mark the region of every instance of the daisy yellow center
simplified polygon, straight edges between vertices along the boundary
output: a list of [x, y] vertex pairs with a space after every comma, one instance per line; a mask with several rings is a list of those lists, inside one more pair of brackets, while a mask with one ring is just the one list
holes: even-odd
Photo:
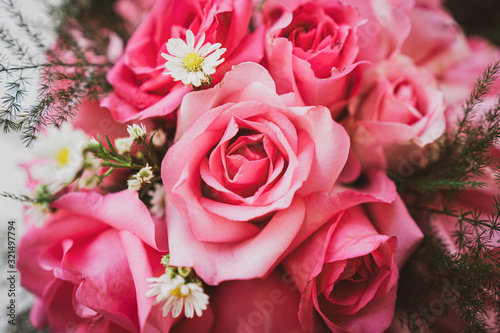
[[204, 59], [201, 55], [195, 52], [191, 52], [186, 55], [183, 60], [184, 64], [184, 67], [189, 71], [196, 71], [201, 70], [201, 69]]
[[174, 290], [173, 288], [170, 292], [170, 294], [178, 299], [186, 297], [186, 295], [182, 294], [182, 292], [180, 290], [182, 285], [178, 285]]
[[58, 152], [56, 159], [59, 164], [59, 165], [63, 166], [67, 164], [69, 161], [70, 152], [68, 148], [67, 147], [62, 149]]

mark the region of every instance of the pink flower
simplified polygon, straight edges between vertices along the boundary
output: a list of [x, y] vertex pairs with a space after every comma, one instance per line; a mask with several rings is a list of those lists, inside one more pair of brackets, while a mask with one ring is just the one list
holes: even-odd
[[412, 29], [408, 13], [414, 8], [414, 1], [410, 0], [352, 0], [348, 3], [357, 9], [361, 17], [366, 20], [366, 23], [360, 26], [358, 31], [359, 59], [368, 61], [375, 63], [389, 59], [395, 55], [400, 53], [403, 45], [409, 34]]
[[263, 8], [263, 19], [267, 27], [266, 56], [266, 64], [277, 85], [278, 93], [296, 92], [304, 105], [324, 105], [331, 109], [335, 119], [339, 114], [340, 110], [346, 105], [346, 101], [357, 93], [361, 79], [360, 63], [357, 59], [359, 50], [358, 41], [358, 29], [364, 22], [358, 11], [355, 7], [335, 1], [270, 1], [266, 2]]
[[225, 62], [217, 68], [217, 72], [213, 75], [215, 83], [219, 81], [223, 75], [233, 65], [243, 61], [259, 61], [262, 56], [262, 34], [257, 31], [250, 35], [248, 28], [252, 10], [252, 1], [220, 1], [206, 2], [197, 0], [190, 2], [176, 1], [157, 1], [144, 21], [129, 40], [123, 55], [108, 73], [108, 79], [115, 91], [102, 101], [103, 105], [110, 109], [115, 119], [125, 121], [132, 119], [141, 119], [169, 114], [179, 106], [183, 96], [191, 90], [180, 82], [174, 82], [171, 76], [163, 74], [165, 61], [161, 54], [167, 52], [166, 44], [170, 38], [186, 39], [185, 34], [188, 29], [194, 33], [197, 42], [204, 32], [207, 43], [221, 43], [227, 50], [224, 55]]
[[96, 193], [71, 193], [65, 195], [52, 204], [58, 211], [40, 228], [31, 228], [22, 238], [19, 245], [18, 269], [21, 274], [21, 284], [36, 295], [37, 299], [32, 309], [31, 316], [32, 323], [38, 327], [49, 325], [54, 331], [105, 332], [152, 332], [148, 327], [172, 326], [172, 318], [166, 319], [158, 323], [156, 311], [151, 311], [153, 300], [144, 296], [148, 286], [146, 278], [161, 274], [162, 268], [160, 264], [161, 254], [157, 250], [167, 251], [166, 231], [163, 223], [153, 220], [146, 206], [138, 199], [137, 194], [129, 191], [124, 191], [104, 196]]
[[[398, 277], [398, 269], [395, 259], [397, 238], [379, 234], [361, 208], [357, 207], [346, 211], [335, 217], [312, 237], [289, 256], [285, 261], [285, 266], [296, 283], [301, 294], [301, 302], [299, 308], [299, 320], [303, 329], [309, 332], [321, 332], [330, 330], [334, 332], [383, 332], [390, 326], [394, 314]], [[405, 220], [398, 221], [404, 223], [410, 220]]]
[[344, 129], [332, 120], [329, 111], [324, 107], [288, 107], [286, 101], [293, 101], [293, 95], [276, 95], [274, 83], [266, 70], [257, 64], [246, 63], [234, 67], [215, 88], [186, 95], [179, 111], [176, 142], [168, 151], [162, 165], [162, 177], [167, 193], [167, 221], [172, 265], [192, 267], [206, 283], [215, 284], [232, 279], [249, 279], [263, 276], [278, 263], [279, 259], [301, 232], [307, 208], [306, 197], [322, 191], [330, 191], [345, 164], [349, 149], [349, 139]]
[[468, 47], [466, 38], [460, 27], [450, 14], [440, 5], [433, 0], [431, 4], [425, 3], [418, 3], [409, 13], [412, 29], [400, 52], [412, 58], [417, 66], [424, 67], [433, 73], [434, 75], [439, 76], [447, 69], [470, 56], [470, 51]]
[[[447, 69], [440, 78], [440, 86], [443, 91], [447, 105], [458, 105], [460, 109], [465, 100], [473, 90], [476, 80], [480, 77], [487, 66], [494, 63], [500, 59], [500, 49], [487, 41], [477, 37], [473, 37], [468, 40], [469, 52], [470, 56], [462, 61]], [[496, 101], [495, 95], [500, 91], [500, 81], [498, 80], [490, 95]], [[453, 121], [457, 122], [457, 117]]]
[[445, 129], [445, 124], [443, 96], [433, 75], [424, 69], [417, 68], [410, 59], [403, 56], [400, 56], [389, 61], [383, 62], [377, 65], [367, 74], [362, 93], [355, 99], [351, 101], [350, 110], [355, 120], [358, 131], [365, 131], [379, 143], [386, 146], [395, 144], [406, 145], [411, 143], [423, 146], [433, 142], [442, 135]]

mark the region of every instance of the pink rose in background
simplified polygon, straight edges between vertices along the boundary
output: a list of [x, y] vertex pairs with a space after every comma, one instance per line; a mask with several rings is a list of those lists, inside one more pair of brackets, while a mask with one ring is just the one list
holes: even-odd
[[303, 329], [309, 332], [326, 332], [330, 330], [334, 332], [384, 332], [392, 322], [395, 307], [398, 277], [398, 269], [395, 259], [397, 238], [379, 234], [361, 207], [355, 207], [340, 214], [297, 249], [285, 260], [285, 265], [296, 283], [301, 294], [301, 302], [299, 308], [299, 320]]
[[451, 66], [469, 57], [470, 53], [466, 38], [460, 27], [451, 15], [439, 4], [417, 4], [409, 13], [412, 29], [402, 48], [401, 53], [406, 55], [412, 58], [418, 67], [424, 67], [438, 77]]
[[359, 60], [364, 60], [375, 63], [387, 60], [400, 53], [402, 47], [412, 28], [409, 13], [414, 9], [415, 5], [413, 0], [349, 0], [349, 5], [355, 8], [366, 22], [359, 27], [358, 32]]
[[[55, 201], [53, 205], [57, 210], [41, 228], [30, 228], [20, 241], [18, 267], [21, 274], [21, 285], [36, 295], [37, 299], [32, 309], [31, 318], [33, 325], [37, 327], [48, 325], [56, 331], [95, 332], [157, 332], [161, 330], [148, 330], [148, 326], [158, 326], [155, 313], [151, 311], [153, 300], [144, 296], [148, 286], [146, 279], [151, 276], [160, 275], [163, 269], [160, 263], [161, 255], [158, 250], [167, 251], [166, 231], [163, 223], [153, 221], [146, 206], [138, 198], [137, 194], [129, 190], [104, 196], [96, 193], [70, 193]], [[173, 325], [170, 317], [169, 322], [165, 319], [164, 325]]]
[[295, 92], [301, 100], [303, 105], [323, 105], [331, 109], [334, 119], [338, 118], [340, 112], [350, 98], [357, 93], [361, 79], [360, 63], [357, 59], [359, 49], [358, 44], [358, 27], [364, 23], [363, 19], [356, 8], [350, 5], [335, 1], [305, 1], [299, 0], [285, 1], [278, 0], [266, 2], [263, 7], [263, 19], [267, 27], [266, 56], [265, 63], [276, 83], [278, 93]]
[[224, 73], [230, 69], [232, 65], [245, 61], [260, 61], [263, 51], [262, 34], [257, 31], [250, 35], [248, 28], [252, 12], [252, 1], [220, 1], [206, 2], [197, 0], [188, 2], [177, 0], [173, 1], [157, 1], [146, 18], [129, 40], [123, 55], [108, 73], [108, 79], [115, 91], [102, 101], [102, 104], [110, 109], [115, 119], [123, 121], [168, 115], [178, 107], [184, 95], [193, 89], [178, 82], [174, 82], [171, 76], [163, 74], [165, 61], [161, 54], [166, 51], [166, 43], [171, 38], [185, 39], [186, 30], [190, 29], [195, 35], [197, 42], [203, 33], [207, 36], [205, 42], [219, 43], [228, 50], [224, 53], [225, 61], [217, 68], [217, 72], [213, 75], [215, 84], [221, 79]]
[[406, 145], [411, 143], [422, 146], [433, 142], [442, 135], [445, 129], [445, 122], [443, 96], [433, 75], [426, 70], [416, 67], [410, 59], [403, 56], [399, 56], [393, 60], [377, 64], [366, 76], [362, 91], [358, 97], [350, 102], [350, 111], [355, 120], [358, 131], [364, 130], [379, 143], [385, 146], [394, 145]]
[[288, 107], [287, 101], [293, 102], [293, 95], [276, 95], [274, 83], [266, 70], [257, 64], [245, 63], [234, 67], [224, 78], [220, 84], [211, 89], [191, 93], [185, 97], [178, 114], [177, 141], [168, 151], [162, 165], [162, 177], [167, 193], [167, 220], [171, 261], [172, 265], [193, 267], [201, 278], [209, 284], [216, 284], [226, 280], [262, 277], [279, 262], [279, 258], [288, 250], [296, 237], [305, 235], [301, 231], [308, 205], [305, 201], [306, 197], [331, 189], [345, 164], [349, 150], [349, 139], [344, 129], [332, 120], [328, 109], [324, 107]]
[[[470, 56], [466, 59], [456, 64], [450, 68], [439, 78], [440, 82], [440, 86], [443, 91], [447, 105], [452, 105], [458, 103], [462, 103], [471, 93], [475, 83], [487, 66], [494, 63], [500, 59], [500, 49], [481, 38], [473, 37], [468, 40], [468, 44], [470, 51]], [[491, 94], [494, 95], [500, 90], [499, 82], [497, 79], [497, 84]]]

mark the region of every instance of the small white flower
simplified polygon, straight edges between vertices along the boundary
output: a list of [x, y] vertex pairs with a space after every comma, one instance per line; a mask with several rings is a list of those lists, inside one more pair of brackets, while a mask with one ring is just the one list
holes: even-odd
[[181, 313], [184, 306], [184, 313], [187, 318], [193, 318], [195, 312], [199, 318], [202, 316], [202, 312], [207, 309], [209, 296], [205, 294], [202, 287], [195, 283], [185, 283], [185, 279], [178, 274], [173, 280], [168, 275], [164, 274], [157, 278], [148, 278], [147, 281], [154, 283], [146, 293], [146, 297], [151, 297], [156, 296], [155, 299], [154, 304], [158, 304], [164, 302], [162, 313], [165, 318], [171, 311], [174, 318], [178, 317]]
[[102, 177], [99, 176], [99, 175], [93, 174], [95, 175], [91, 175], [85, 178], [81, 178], [79, 182], [79, 184], [82, 188], [86, 188], [90, 189], [98, 187], [102, 182]]
[[128, 190], [134, 191], [136, 192], [140, 190], [142, 186], [142, 182], [140, 180], [136, 179], [129, 179], [131, 180], [127, 180]]
[[154, 174], [152, 170], [152, 167], [147, 164], [147, 165], [138, 171], [134, 176], [136, 179], [143, 183], [150, 183], [150, 181], [154, 176]]
[[165, 191], [164, 186], [158, 183], [157, 183], [153, 186], [155, 186], [153, 190], [148, 191], [148, 193], [151, 197], [150, 202], [151, 206], [150, 210], [153, 216], [155, 216], [159, 218], [163, 217], [165, 214]]
[[134, 137], [130, 136], [131, 137], [117, 138], [115, 140], [115, 147], [118, 154], [122, 155], [131, 151], [132, 146], [134, 142]]
[[164, 146], [167, 140], [167, 136], [165, 132], [161, 129], [157, 129], [159, 130], [156, 130], [155, 134], [152, 139], [154, 147], [160, 147]]
[[141, 124], [140, 125], [134, 124], [132, 125], [128, 125], [127, 127], [127, 131], [131, 137], [135, 140], [144, 139], [147, 135], [147, 133], [145, 125]]
[[181, 81], [186, 85], [192, 84], [197, 87], [206, 82], [210, 82], [210, 75], [215, 74], [215, 68], [225, 60], [220, 58], [227, 49], [221, 47], [220, 43], [213, 44], [209, 43], [203, 44], [205, 40], [205, 34], [203, 33], [195, 47], [195, 36], [191, 30], [186, 30], [186, 42], [178, 38], [173, 38], [169, 39], [166, 45], [169, 54], [161, 53], [162, 57], [166, 60], [165, 66], [168, 71], [163, 74], [170, 74], [175, 81]]
[[86, 170], [93, 172], [97, 171], [102, 165], [102, 161], [94, 156], [90, 154], [87, 154], [85, 157], [84, 165], [85, 165]]
[[46, 220], [47, 220], [50, 215], [50, 209], [46, 204], [34, 203], [33, 205], [29, 207], [26, 211], [26, 213], [29, 217], [31, 222], [37, 227], [41, 227]]
[[69, 123], [65, 123], [59, 128], [49, 128], [45, 134], [39, 138], [34, 147], [33, 154], [41, 160], [30, 168], [31, 177], [41, 183], [48, 184], [49, 193], [55, 190], [60, 186], [69, 184], [74, 179], [76, 175], [84, 166], [84, 158], [83, 153], [84, 149], [88, 147], [89, 139], [82, 130], [74, 129]]

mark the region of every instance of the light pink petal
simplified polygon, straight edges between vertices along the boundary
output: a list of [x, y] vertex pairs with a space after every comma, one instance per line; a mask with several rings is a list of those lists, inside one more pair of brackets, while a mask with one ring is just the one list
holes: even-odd
[[54, 207], [68, 210], [81, 215], [101, 221], [119, 230], [127, 230], [142, 239], [145, 243], [154, 248], [164, 250], [168, 249], [165, 224], [154, 222], [148, 209], [142, 201], [140, 201], [136, 192], [125, 190], [120, 192], [108, 194], [104, 196], [94, 192], [75, 192], [69, 193], [63, 196], [54, 203]]

